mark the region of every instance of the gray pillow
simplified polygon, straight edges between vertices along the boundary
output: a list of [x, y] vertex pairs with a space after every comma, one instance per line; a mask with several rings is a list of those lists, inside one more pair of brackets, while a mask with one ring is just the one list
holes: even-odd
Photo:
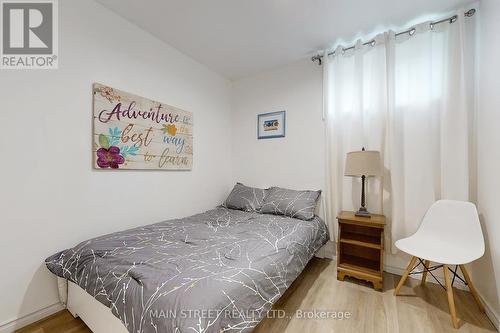
[[261, 209], [260, 213], [269, 213], [279, 215], [283, 215], [304, 220], [309, 220], [313, 218], [317, 200], [321, 193], [321, 191], [299, 191], [277, 187], [273, 187], [268, 190]]
[[237, 183], [225, 201], [223, 205], [228, 208], [246, 211], [258, 211], [261, 207], [265, 196], [266, 190], [257, 188], [249, 187], [244, 185], [240, 183]]

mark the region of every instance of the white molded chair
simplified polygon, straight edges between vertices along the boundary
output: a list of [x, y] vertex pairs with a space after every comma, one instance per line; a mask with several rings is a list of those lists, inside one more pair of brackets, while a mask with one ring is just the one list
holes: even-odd
[[[454, 302], [452, 286], [450, 279], [449, 270], [453, 273], [455, 277], [461, 278], [456, 275], [456, 266], [454, 271], [448, 268], [448, 265], [457, 265], [461, 270], [466, 283], [480, 310], [484, 313], [484, 308], [466, 270], [464, 265], [481, 257], [484, 253], [484, 240], [477, 211], [475, 205], [469, 202], [449, 200], [439, 200], [432, 205], [426, 213], [417, 232], [410, 237], [398, 240], [395, 244], [397, 248], [411, 255], [412, 257], [395, 290], [396, 297], [409, 274], [422, 273], [422, 284], [425, 284], [427, 273], [442, 266], [443, 270], [453, 328], [458, 328], [458, 322]], [[423, 264], [423, 271], [411, 273], [419, 264]], [[431, 261], [441, 265], [430, 267]], [[419, 263], [415, 264], [418, 258]]]

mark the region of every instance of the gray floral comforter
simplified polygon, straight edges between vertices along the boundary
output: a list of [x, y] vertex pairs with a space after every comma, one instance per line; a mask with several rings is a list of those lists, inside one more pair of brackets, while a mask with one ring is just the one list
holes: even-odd
[[260, 322], [269, 310], [301, 272], [313, 255], [327, 240], [328, 236], [325, 224], [317, 217], [310, 221], [306, 221], [280, 216], [245, 212], [219, 207], [204, 213], [181, 219], [177, 219], [106, 235], [83, 242], [75, 247], [53, 255], [45, 261], [50, 271], [77, 284], [100, 302], [111, 309], [131, 333], [176, 332], [248, 332]]

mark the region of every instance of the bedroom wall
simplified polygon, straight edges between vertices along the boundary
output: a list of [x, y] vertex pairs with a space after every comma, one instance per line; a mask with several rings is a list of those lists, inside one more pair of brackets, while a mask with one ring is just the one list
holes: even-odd
[[[294, 189], [325, 189], [325, 130], [322, 118], [322, 68], [308, 59], [304, 59], [294, 63], [233, 82], [232, 97], [232, 152], [233, 182], [241, 182], [250, 186], [262, 187], [279, 186]], [[286, 110], [286, 138], [257, 139], [257, 114]], [[323, 257], [334, 257], [334, 243], [328, 243], [317, 255]], [[321, 201], [317, 212], [324, 217]]]
[[[43, 262], [46, 257], [91, 237], [131, 227], [204, 211], [220, 203], [231, 188], [231, 159], [230, 82], [168, 46], [91, 0], [59, 1], [59, 70], [5, 71], [0, 72], [0, 94], [2, 122], [0, 133], [1, 170], [0, 175], [1, 229], [0, 234], [2, 272], [0, 280], [0, 331], [10, 330], [14, 319], [23, 318], [29, 321], [57, 309], [56, 279], [44, 267]], [[194, 164], [191, 172], [155, 171], [140, 171], [100, 172], [92, 169], [92, 82], [98, 82], [191, 111], [194, 115]]]
[[[322, 68], [314, 64], [307, 58], [298, 62], [233, 82], [232, 99], [232, 160], [234, 182], [239, 181], [251, 186], [264, 187], [276, 185], [296, 189], [325, 189], [324, 128], [322, 117]], [[286, 137], [271, 139], [257, 139], [257, 114], [286, 110]]]
[[499, 329], [500, 311], [500, 216], [498, 210], [498, 194], [500, 187], [500, 180], [497, 175], [500, 168], [500, 134], [499, 130], [500, 118], [500, 97], [499, 93], [500, 81], [499, 75], [500, 71], [500, 44], [498, 32], [500, 28], [500, 3], [496, 0], [482, 0], [481, 5], [481, 16], [480, 63], [478, 129], [478, 207], [481, 219], [486, 245], [486, 251], [484, 257], [472, 264], [474, 282], [477, 288], [495, 317], [494, 322]]

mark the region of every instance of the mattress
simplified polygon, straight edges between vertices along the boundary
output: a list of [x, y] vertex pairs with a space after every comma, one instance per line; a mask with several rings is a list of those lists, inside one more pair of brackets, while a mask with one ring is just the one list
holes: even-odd
[[180, 219], [176, 219], [106, 235], [85, 241], [70, 249], [65, 250], [46, 259], [46, 266], [56, 275], [74, 282], [101, 303], [110, 308], [112, 313], [119, 318], [130, 333], [181, 332], [249, 332], [263, 319], [274, 304], [301, 272], [312, 257], [329, 240], [325, 223], [318, 216], [308, 221], [281, 216], [246, 212], [219, 207], [207, 212]]

